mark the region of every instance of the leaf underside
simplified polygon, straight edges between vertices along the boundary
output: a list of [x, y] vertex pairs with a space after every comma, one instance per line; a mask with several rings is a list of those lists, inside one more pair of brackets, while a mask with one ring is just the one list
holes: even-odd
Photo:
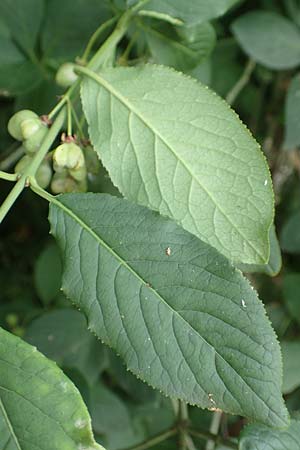
[[229, 413], [240, 414], [272, 426], [284, 426], [287, 422], [286, 411], [281, 398], [281, 363], [279, 347], [262, 305], [255, 292], [237, 269], [230, 265], [228, 261], [214, 249], [169, 220], [150, 210], [104, 194], [70, 194], [61, 196], [50, 208], [51, 233], [56, 237], [64, 258], [63, 291], [87, 317], [90, 330], [111, 347], [124, 359], [128, 368], [137, 376], [170, 397], [175, 397], [204, 408], [219, 408]]
[[194, 80], [169, 68], [149, 65], [144, 67], [109, 69], [83, 81], [82, 94], [83, 107], [89, 126], [89, 132], [93, 144], [114, 183], [126, 198], [155, 210], [174, 219], [186, 229], [216, 248], [231, 260], [241, 263], [262, 264], [267, 263], [269, 256], [268, 234], [273, 218], [273, 196], [270, 175], [264, 158], [257, 143], [235, 114], [221, 98]]
[[292, 420], [289, 429], [281, 431], [273, 430], [266, 427], [258, 425], [248, 426], [243, 432], [239, 444], [239, 450], [299, 450], [300, 434], [300, 424], [299, 420]]

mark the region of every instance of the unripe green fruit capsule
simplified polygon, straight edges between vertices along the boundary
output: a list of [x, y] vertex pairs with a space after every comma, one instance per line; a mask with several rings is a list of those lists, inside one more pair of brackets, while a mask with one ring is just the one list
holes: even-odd
[[58, 146], [54, 152], [53, 159], [56, 165], [63, 168], [72, 169], [77, 169], [81, 168], [85, 166], [85, 161], [83, 153], [80, 147], [71, 141], [70, 143], [64, 143]]
[[51, 180], [52, 176], [52, 171], [50, 163], [46, 160], [44, 160], [41, 164], [36, 173], [36, 180], [39, 186], [44, 189], [47, 188]]
[[77, 185], [76, 181], [70, 177], [63, 175], [65, 174], [55, 173], [52, 179], [51, 186], [52, 193], [56, 194], [74, 192], [76, 191]]
[[23, 144], [25, 148], [28, 153], [34, 153], [39, 149], [44, 138], [48, 131], [48, 130], [47, 126], [42, 123], [41, 122], [41, 126], [36, 132], [23, 142]]
[[17, 173], [22, 174], [26, 169], [30, 163], [31, 163], [32, 159], [29, 155], [26, 155], [22, 157], [16, 165], [14, 170], [16, 174]]
[[69, 62], [62, 64], [59, 68], [56, 74], [56, 83], [60, 86], [65, 88], [70, 86], [76, 81], [78, 77], [74, 71], [74, 67], [75, 67], [73, 63], [67, 63]]
[[38, 115], [32, 111], [30, 110], [20, 110], [11, 117], [8, 123], [8, 130], [9, 134], [17, 140], [21, 141], [23, 140], [23, 136], [21, 128], [21, 124], [24, 120], [31, 119], [37, 119]]
[[70, 169], [69, 172], [72, 177], [73, 178], [77, 181], [82, 181], [86, 179], [87, 173], [85, 166], [77, 169]]
[[23, 139], [26, 140], [28, 139], [36, 133], [43, 125], [39, 118], [31, 118], [29, 119], [27, 119], [21, 122], [21, 128]]

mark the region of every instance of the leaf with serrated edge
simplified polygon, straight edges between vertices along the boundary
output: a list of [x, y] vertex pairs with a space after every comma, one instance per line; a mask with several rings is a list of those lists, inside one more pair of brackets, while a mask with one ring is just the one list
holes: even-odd
[[281, 362], [279, 346], [261, 303], [246, 279], [217, 251], [180, 227], [176, 223], [145, 208], [105, 194], [67, 194], [59, 197], [50, 207], [51, 232], [56, 238], [62, 251], [64, 262], [63, 291], [87, 316], [90, 330], [122, 356], [128, 368], [137, 376], [170, 397], [176, 397], [204, 408], [219, 408], [229, 413], [240, 414], [272, 426], [283, 426], [287, 424], [287, 415], [281, 396]]
[[291, 420], [291, 424], [289, 428], [282, 431], [272, 430], [264, 426], [258, 425], [253, 425], [246, 427], [241, 436], [239, 443], [239, 450], [299, 450], [300, 434], [300, 420]]
[[84, 110], [88, 123], [91, 140], [103, 163], [108, 170], [113, 182], [128, 199], [156, 210], [175, 219], [186, 229], [216, 248], [230, 259], [240, 263], [258, 264], [267, 263], [269, 256], [268, 234], [273, 218], [273, 196], [271, 179], [265, 160], [257, 143], [236, 115], [222, 99], [195, 80], [166, 67], [149, 65], [138, 68], [127, 68], [109, 69], [83, 81], [82, 96]]
[[87, 409], [77, 389], [73, 384], [53, 362], [47, 359], [32, 346], [4, 330], [0, 328], [0, 448], [12, 450], [105, 450], [100, 445], [96, 444], [92, 434], [90, 419]]

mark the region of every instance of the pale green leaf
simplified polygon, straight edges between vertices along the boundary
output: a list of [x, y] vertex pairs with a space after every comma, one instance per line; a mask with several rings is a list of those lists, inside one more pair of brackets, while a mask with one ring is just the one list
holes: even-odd
[[300, 109], [300, 76], [298, 73], [292, 80], [289, 87], [285, 102], [285, 134], [284, 147], [288, 149], [293, 149], [300, 146], [300, 129], [299, 125]]
[[92, 434], [89, 414], [77, 389], [56, 365], [47, 359], [33, 347], [0, 328], [0, 448], [12, 450], [104, 450], [101, 446], [95, 443]]
[[94, 146], [113, 181], [125, 197], [140, 204], [147, 206], [173, 218], [186, 229], [218, 249], [229, 258], [237, 262], [263, 264], [269, 259], [269, 247], [268, 236], [273, 217], [273, 201], [272, 184], [266, 162], [257, 143], [227, 104], [215, 94], [195, 80], [165, 67], [148, 65], [144, 67], [109, 69], [98, 75], [94, 74], [93, 79], [85, 78], [82, 91], [83, 108], [89, 125], [89, 133]]
[[232, 30], [236, 38], [243, 49], [248, 55], [256, 61], [269, 68], [281, 70], [293, 68], [300, 64], [300, 31], [292, 22], [276, 13], [265, 11], [252, 11], [236, 19], [232, 26]]
[[190, 70], [203, 61], [211, 52], [215, 43], [216, 38], [214, 29], [208, 22], [191, 27], [179, 27], [176, 29], [171, 26], [167, 26], [161, 27], [161, 24], [156, 27], [142, 27], [145, 31], [146, 39], [150, 49], [154, 62], [173, 67], [179, 70], [185, 71]]
[[[152, 0], [144, 6], [144, 10], [151, 10], [166, 14], [190, 24], [202, 23], [223, 15], [234, 5], [240, 1], [238, 0], [213, 0], [215, 1], [199, 0]], [[127, 4], [130, 6], [138, 2], [136, 0], [127, 0]]]
[[283, 394], [288, 394], [292, 392], [300, 386], [300, 341], [293, 341], [291, 342], [287, 341], [285, 342], [281, 342], [281, 346], [283, 358], [283, 385], [282, 390]]
[[227, 412], [245, 416], [270, 425], [283, 426], [287, 423], [286, 411], [281, 398], [281, 362], [279, 346], [261, 303], [245, 278], [217, 251], [171, 221], [150, 210], [121, 199], [102, 194], [69, 194], [61, 196], [51, 204], [50, 211], [51, 232], [56, 238], [64, 256], [63, 291], [87, 316], [89, 329], [114, 350], [125, 360], [128, 369], [140, 378], [170, 397], [176, 397], [204, 408], [219, 408]]
[[253, 425], [246, 428], [243, 432], [239, 442], [239, 450], [299, 450], [300, 434], [300, 421], [292, 420], [290, 427], [286, 430], [272, 430], [266, 427], [258, 425]]

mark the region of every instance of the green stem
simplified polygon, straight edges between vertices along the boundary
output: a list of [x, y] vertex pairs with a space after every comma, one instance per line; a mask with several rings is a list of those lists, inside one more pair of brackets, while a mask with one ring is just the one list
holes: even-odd
[[119, 16], [114, 16], [114, 17], [108, 20], [99, 26], [93, 34], [90, 39], [81, 58], [79, 59], [81, 60], [83, 64], [87, 62], [88, 58], [93, 47], [95, 43], [102, 33], [117, 21], [118, 17]]
[[36, 172], [63, 125], [65, 118], [65, 112], [66, 111], [62, 110], [56, 119], [46, 135], [43, 141], [39, 150], [35, 155], [31, 163], [29, 164], [24, 173], [15, 185], [3, 203], [0, 208], [0, 223], [1, 223], [19, 196], [23, 190], [25, 186], [30, 184], [30, 180], [34, 179]]
[[[218, 434], [222, 416], [222, 412], [220, 411], [215, 411], [213, 414], [211, 423], [209, 431], [214, 435], [216, 435]], [[206, 446], [206, 450], [215, 450], [215, 444], [214, 440], [208, 440]]]
[[0, 224], [6, 216], [9, 211], [23, 190], [26, 184], [26, 178], [27, 178], [24, 174], [18, 181], [8, 195], [2, 204], [0, 208]]
[[72, 136], [72, 115], [71, 102], [69, 97], [67, 100], [67, 136]]
[[0, 172], [0, 179], [2, 179], [8, 181], [16, 181], [18, 177], [17, 174], [13, 174], [1, 171]]
[[120, 18], [118, 22], [116, 27], [113, 32], [98, 50], [90, 61], [88, 67], [92, 70], [97, 70], [108, 62], [120, 41], [124, 36], [128, 28], [131, 19], [141, 7], [145, 5], [150, 0], [140, 0], [137, 4], [125, 12]]
[[140, 16], [150, 17], [156, 19], [164, 21], [176, 26], [180, 26], [184, 24], [184, 22], [178, 19], [168, 15], [168, 14], [156, 12], [156, 11], [141, 10], [138, 14]]
[[218, 436], [215, 435], [209, 432], [196, 430], [189, 428], [188, 430], [189, 434], [195, 437], [197, 437], [204, 440], [212, 440], [217, 444], [221, 444], [229, 448], [236, 450], [238, 450], [238, 444], [230, 440], [223, 439], [222, 437]]
[[48, 116], [51, 120], [63, 107], [69, 100], [74, 91], [79, 87], [80, 83], [81, 80], [78, 79], [66, 92], [61, 99], [51, 111], [48, 115]]
[[[9, 153], [7, 157], [3, 159], [0, 163], [0, 170], [4, 170], [4, 171], [8, 170], [12, 166], [23, 156], [24, 152], [24, 147], [22, 146], [20, 146], [14, 150], [10, 153]], [[19, 144], [18, 142], [17, 145]]]
[[152, 438], [151, 438], [136, 446], [130, 447], [124, 450], [145, 450], [154, 446], [160, 443], [177, 434], [177, 428], [173, 428], [158, 434]]
[[256, 65], [256, 62], [251, 59], [250, 58], [241, 76], [237, 82], [229, 92], [226, 97], [226, 101], [231, 105], [234, 103], [237, 97], [244, 87], [246, 86], [250, 79], [252, 73]]

